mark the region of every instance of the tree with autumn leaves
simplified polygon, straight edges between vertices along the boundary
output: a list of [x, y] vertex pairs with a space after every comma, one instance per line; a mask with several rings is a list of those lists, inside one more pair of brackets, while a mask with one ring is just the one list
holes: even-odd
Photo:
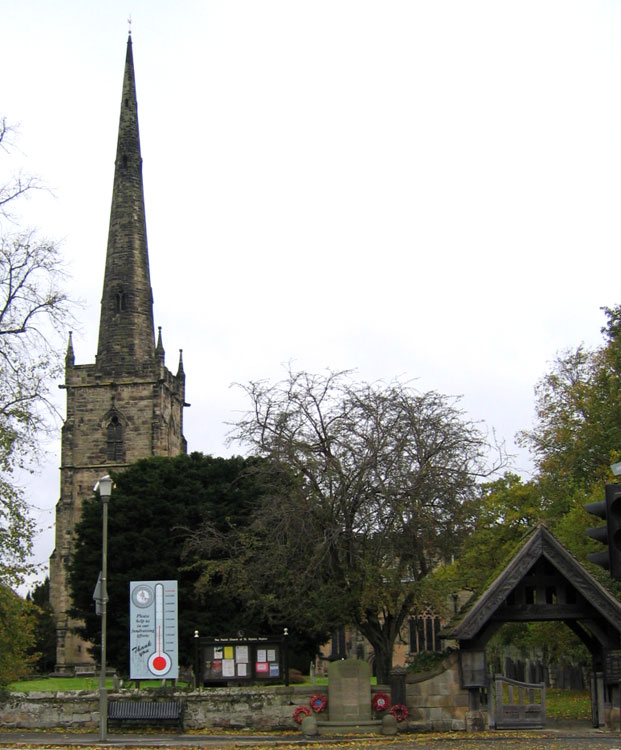
[[[473, 531], [464, 544], [462, 554], [454, 565], [437, 575], [445, 587], [464, 588], [479, 591], [489, 582], [490, 574], [507, 560], [523, 536], [539, 522], [544, 522], [560, 540], [590, 571], [600, 582], [619, 596], [621, 588], [604, 570], [588, 561], [587, 553], [601, 550], [601, 545], [587, 537], [586, 528], [600, 525], [600, 521], [586, 512], [584, 505], [604, 499], [604, 483], [616, 481], [609, 466], [621, 458], [621, 306], [603, 309], [606, 321], [602, 328], [603, 344], [591, 349], [581, 345], [559, 354], [535, 387], [535, 423], [532, 429], [523, 431], [519, 436], [521, 443], [530, 450], [536, 469], [530, 481], [511, 473], [481, 486], [479, 512]], [[575, 638], [558, 622], [507, 627], [500, 636], [505, 641], [526, 646], [536, 644], [550, 652], [551, 659], [562, 659], [579, 649]]]
[[609, 576], [586, 560], [587, 552], [595, 550], [598, 543], [588, 540], [585, 529], [599, 523], [583, 509], [586, 503], [603, 499], [605, 482], [615, 481], [609, 466], [621, 458], [621, 307], [603, 308], [607, 324], [602, 328], [603, 344], [591, 350], [581, 345], [557, 355], [550, 369], [535, 386], [535, 423], [533, 428], [520, 433], [519, 440], [531, 453], [535, 466], [533, 478], [526, 481], [512, 473], [480, 487], [481, 506], [474, 532], [468, 541], [461, 563], [466, 578], [481, 577], [485, 570], [482, 559], [502, 560], [506, 553], [527, 530], [542, 521], [603, 581], [610, 583]]

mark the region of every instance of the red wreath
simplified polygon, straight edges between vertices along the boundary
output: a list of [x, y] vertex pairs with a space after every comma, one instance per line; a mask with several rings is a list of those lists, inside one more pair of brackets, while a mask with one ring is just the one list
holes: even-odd
[[311, 696], [310, 703], [312, 710], [316, 713], [322, 712], [326, 709], [327, 703], [327, 699], [325, 695], [319, 694]]
[[373, 696], [372, 703], [374, 710], [380, 712], [384, 711], [388, 709], [390, 705], [390, 699], [388, 695], [382, 692], [378, 692]]
[[305, 706], [298, 706], [293, 713], [293, 719], [300, 725], [305, 717], [310, 716], [311, 712], [309, 708]]
[[394, 704], [390, 709], [390, 713], [395, 717], [398, 722], [404, 721], [408, 717], [409, 713], [407, 707], [402, 704]]

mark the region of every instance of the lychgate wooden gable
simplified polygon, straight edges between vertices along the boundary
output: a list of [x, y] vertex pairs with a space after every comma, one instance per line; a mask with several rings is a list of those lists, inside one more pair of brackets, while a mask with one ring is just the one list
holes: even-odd
[[586, 644], [594, 658], [594, 667], [602, 669], [607, 653], [621, 648], [621, 603], [587, 571], [544, 525], [540, 524], [490, 586], [444, 634], [448, 638], [457, 640], [461, 650], [482, 650], [493, 634], [506, 622], [561, 620]]
[[[621, 603], [586, 570], [543, 524], [536, 528], [507, 565], [481, 596], [447, 627], [442, 637], [458, 641], [462, 687], [469, 689], [470, 711], [480, 710], [482, 697], [486, 694], [491, 717], [494, 710], [499, 714], [490, 720], [490, 726], [500, 726], [498, 717], [506, 711], [516, 726], [521, 724], [514, 711], [536, 712], [537, 727], [545, 725], [545, 699], [536, 705], [525, 704], [502, 706], [503, 690], [496, 685], [496, 699], [489, 698], [493, 682], [487, 672], [485, 647], [491, 637], [505, 622], [560, 621], [566, 624], [588, 648], [592, 657], [592, 672], [591, 689], [593, 726], [603, 725], [607, 708], [619, 704], [621, 677]], [[531, 689], [537, 686], [521, 684], [520, 695], [524, 695], [527, 687]]]

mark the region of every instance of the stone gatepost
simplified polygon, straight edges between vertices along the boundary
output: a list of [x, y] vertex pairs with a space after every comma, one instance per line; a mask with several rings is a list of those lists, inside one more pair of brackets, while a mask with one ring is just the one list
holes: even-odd
[[406, 680], [407, 670], [401, 666], [395, 666], [390, 673], [391, 697], [391, 705], [406, 705]]

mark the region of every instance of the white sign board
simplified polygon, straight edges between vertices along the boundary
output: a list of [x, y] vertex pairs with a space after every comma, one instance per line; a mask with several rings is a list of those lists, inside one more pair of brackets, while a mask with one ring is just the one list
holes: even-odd
[[130, 581], [130, 679], [178, 679], [178, 654], [177, 581]]

